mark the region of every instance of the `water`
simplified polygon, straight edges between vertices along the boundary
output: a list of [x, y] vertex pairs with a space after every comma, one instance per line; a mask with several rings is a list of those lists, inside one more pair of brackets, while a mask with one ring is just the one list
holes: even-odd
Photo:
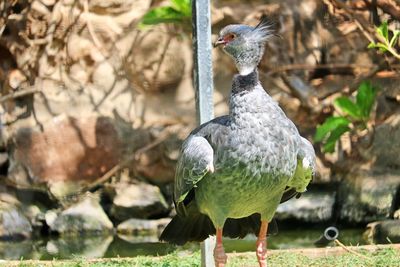
[[[0, 258], [9, 260], [30, 259], [40, 259], [44, 260], [57, 259], [86, 258], [111, 257], [131, 257], [141, 255], [164, 255], [172, 252], [176, 250], [199, 250], [199, 244], [190, 244], [180, 247], [157, 242], [157, 237], [126, 237], [117, 235], [115, 236], [78, 237], [60, 238], [45, 238], [21, 241], [17, 242], [6, 241], [0, 242]], [[268, 247], [271, 249], [280, 249], [297, 248], [314, 247], [313, 242], [319, 238], [324, 229], [312, 229], [310, 230], [300, 229], [298, 230], [288, 230], [282, 231], [277, 235], [273, 236], [268, 239]], [[255, 237], [249, 236], [242, 240], [224, 240], [224, 245], [227, 252], [237, 252], [254, 251], [255, 247]], [[348, 229], [341, 230], [339, 238], [345, 245], [351, 245], [364, 244], [362, 237], [363, 229]]]

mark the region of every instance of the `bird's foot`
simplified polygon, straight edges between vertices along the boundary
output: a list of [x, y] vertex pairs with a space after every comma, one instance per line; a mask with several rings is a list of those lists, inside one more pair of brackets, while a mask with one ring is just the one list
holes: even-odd
[[227, 257], [225, 253], [224, 249], [222, 245], [217, 245], [214, 250], [214, 254], [215, 266], [218, 267], [224, 267], [227, 261]]
[[256, 244], [256, 251], [258, 262], [260, 267], [267, 267], [266, 252], [267, 252], [266, 245], [266, 239], [262, 239], [264, 240], [258, 240]]

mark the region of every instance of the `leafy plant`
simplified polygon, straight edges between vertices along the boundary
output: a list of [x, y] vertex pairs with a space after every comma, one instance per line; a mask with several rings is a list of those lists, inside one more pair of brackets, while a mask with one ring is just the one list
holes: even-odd
[[391, 53], [394, 56], [400, 59], [400, 54], [397, 53], [394, 47], [396, 45], [400, 35], [400, 30], [393, 30], [389, 29], [387, 21], [384, 21], [376, 30], [376, 34], [378, 38], [380, 41], [376, 42], [372, 41], [368, 46], [368, 48], [375, 48], [384, 53], [387, 52]]
[[142, 27], [146, 25], [154, 25], [162, 23], [167, 23], [182, 24], [186, 22], [190, 23], [191, 13], [191, 0], [170, 0], [171, 5], [158, 7], [152, 9], [144, 15], [139, 25]]
[[354, 101], [350, 98], [345, 96], [339, 97], [334, 100], [334, 107], [344, 115], [342, 116], [332, 116], [326, 119], [326, 120], [322, 125], [318, 126], [314, 138], [315, 142], [323, 142], [323, 151], [329, 153], [334, 152], [336, 143], [345, 132], [362, 130], [366, 128], [376, 96], [376, 88], [372, 86], [370, 82], [362, 82], [359, 87]]

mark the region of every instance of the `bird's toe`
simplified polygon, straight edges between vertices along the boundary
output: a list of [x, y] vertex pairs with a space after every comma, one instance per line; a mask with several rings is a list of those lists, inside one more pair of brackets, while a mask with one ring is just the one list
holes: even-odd
[[224, 267], [227, 261], [227, 255], [225, 253], [223, 246], [220, 246], [218, 244], [214, 250], [214, 254], [215, 266], [218, 267]]

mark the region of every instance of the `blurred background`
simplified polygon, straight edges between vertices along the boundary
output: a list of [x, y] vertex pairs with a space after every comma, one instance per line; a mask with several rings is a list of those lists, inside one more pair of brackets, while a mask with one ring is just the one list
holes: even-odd
[[[0, 2], [0, 259], [34, 258], [105, 257], [166, 254], [178, 248], [158, 242], [157, 236], [173, 215], [172, 192], [175, 166], [182, 141], [196, 125], [195, 92], [192, 83], [191, 11], [189, 0], [12, 0]], [[307, 193], [280, 206], [276, 215], [281, 233], [270, 238], [270, 248], [312, 247], [327, 226], [336, 226], [340, 232], [339, 239], [346, 244], [387, 243], [400, 242], [400, 5], [400, 0], [314, 0], [262, 1], [216, 0], [212, 2], [211, 18], [214, 38], [223, 26], [233, 23], [257, 24], [262, 15], [267, 15], [274, 23], [279, 36], [270, 40], [260, 67], [260, 79], [267, 92], [276, 100], [298, 127], [301, 134], [313, 142], [317, 155], [317, 173]], [[229, 57], [218, 49], [213, 49], [215, 116], [226, 114], [232, 76], [237, 72]], [[247, 251], [255, 245], [251, 236], [242, 241], [227, 241], [227, 251]], [[195, 243], [182, 249], [199, 249]]]

